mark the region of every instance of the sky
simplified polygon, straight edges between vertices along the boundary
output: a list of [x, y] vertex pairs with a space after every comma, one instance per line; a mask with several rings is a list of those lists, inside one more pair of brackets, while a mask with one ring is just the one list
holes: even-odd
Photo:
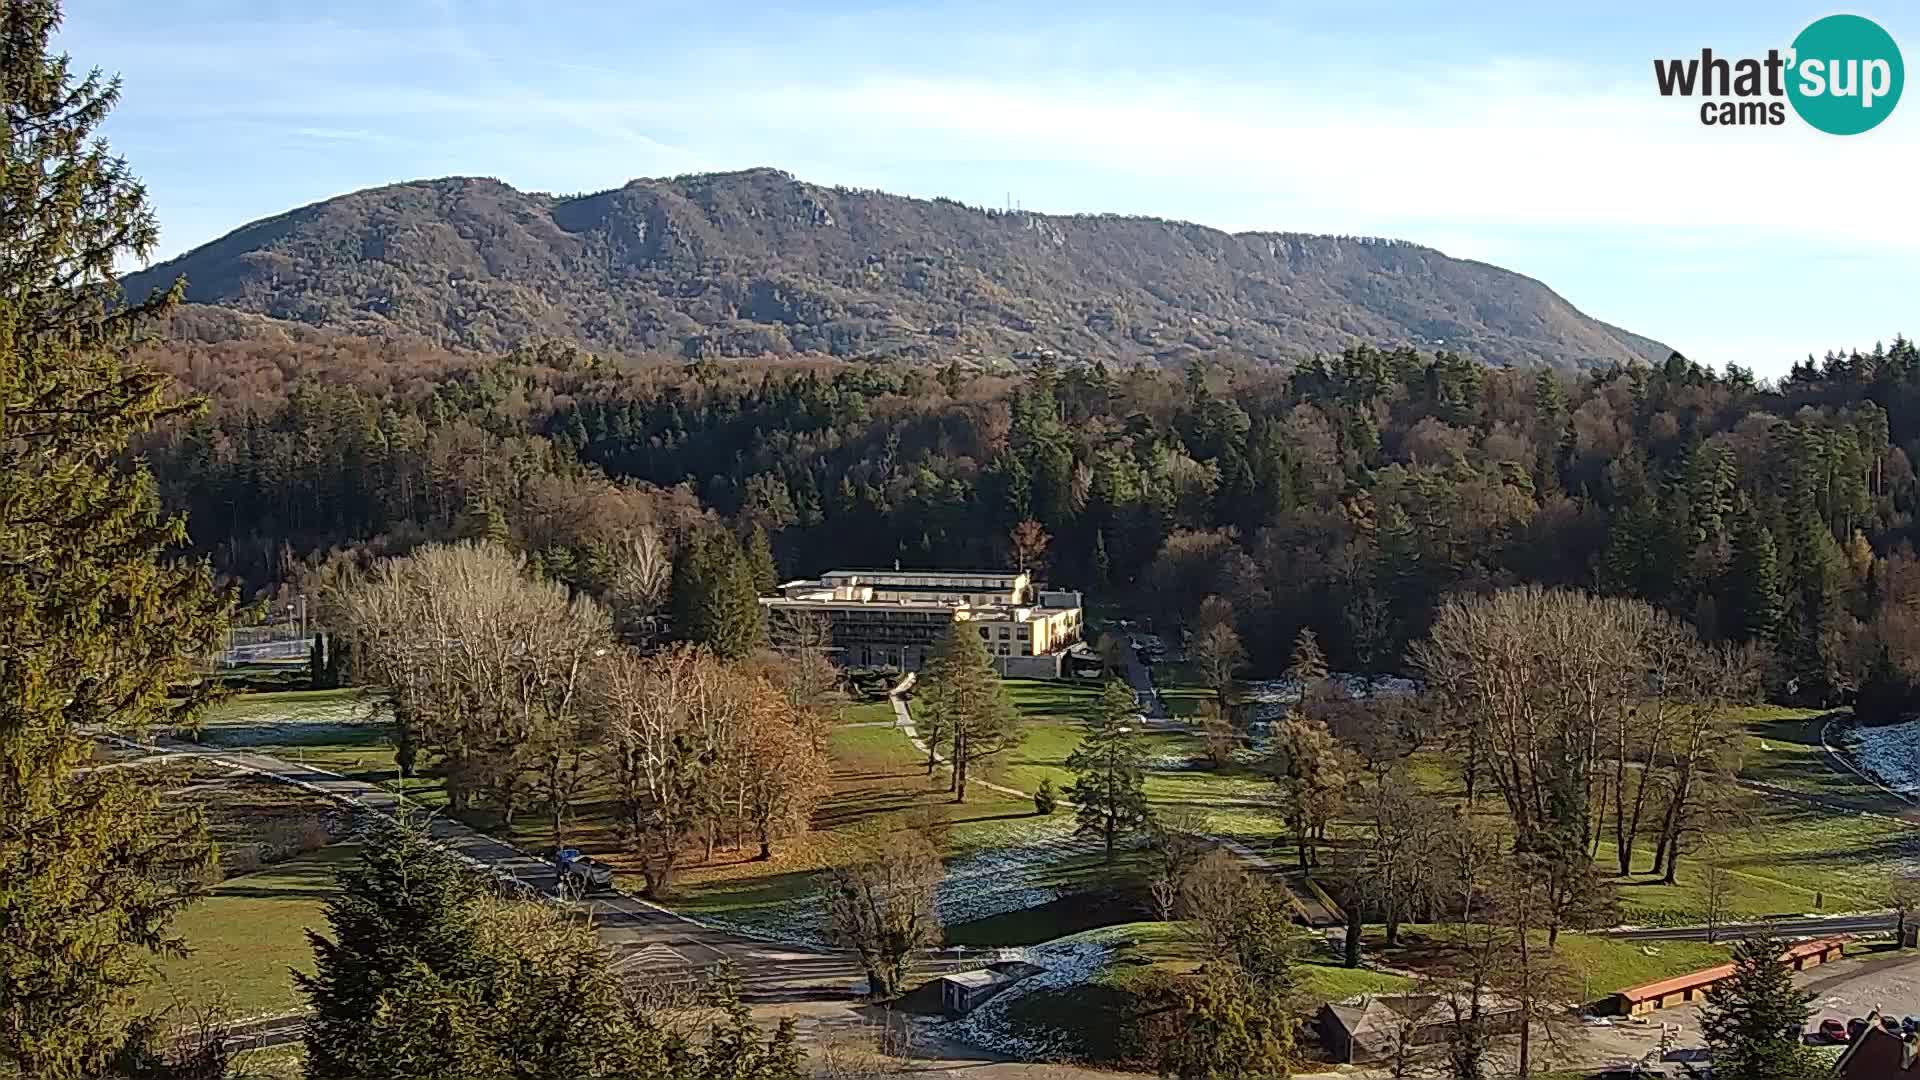
[[1231, 229], [1393, 236], [1537, 277], [1588, 314], [1663, 341], [1705, 364], [1738, 363], [1775, 377], [1805, 355], [1920, 333], [1920, 90], [1868, 134], [1830, 137], [1803, 125], [1727, 129], [1702, 126], [1696, 102], [1658, 96], [1651, 61], [1700, 53], [1749, 57], [1787, 46], [1805, 24], [1840, 9], [1874, 18], [1920, 63], [1920, 4], [1882, 2], [1841, 9], [1778, 2], [1430, 3], [1346, 0], [1252, 3], [871, 4], [838, 0], [784, 4], [555, 2], [187, 0], [161, 8], [119, 0], [69, 0], [58, 47], [124, 79], [124, 98], [104, 133], [146, 182], [162, 227], [160, 258], [178, 254], [252, 220], [361, 188], [442, 175], [492, 176], [525, 190], [580, 194], [636, 178], [772, 165], [808, 181], [1044, 211], [1146, 214]]

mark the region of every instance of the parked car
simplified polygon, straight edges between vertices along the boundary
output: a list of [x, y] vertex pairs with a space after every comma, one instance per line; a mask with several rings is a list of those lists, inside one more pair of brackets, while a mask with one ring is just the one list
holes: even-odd
[[1913, 1033], [1920, 1030], [1920, 1017], [1910, 1016], [1905, 1016], [1901, 1022], [1901, 1026], [1903, 1033]]
[[1847, 1025], [1849, 1040], [1857, 1040], [1870, 1027], [1863, 1017], [1853, 1017], [1848, 1020]]
[[1825, 1041], [1831, 1043], [1844, 1043], [1850, 1041], [1850, 1033], [1846, 1024], [1836, 1018], [1830, 1017], [1822, 1020], [1818, 1029], [1820, 1037]]
[[583, 855], [577, 849], [565, 848], [553, 853], [559, 876], [558, 886], [562, 895], [575, 898], [586, 896], [598, 890], [611, 888], [613, 883], [613, 870], [606, 865]]
[[1890, 1016], [1882, 1016], [1880, 1020], [1882, 1029], [1889, 1033], [1899, 1035], [1902, 1031], [1900, 1023]]

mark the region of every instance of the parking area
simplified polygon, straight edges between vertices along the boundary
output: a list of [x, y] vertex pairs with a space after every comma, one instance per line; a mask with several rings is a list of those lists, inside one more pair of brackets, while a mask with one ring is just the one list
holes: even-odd
[[1829, 1016], [1844, 1021], [1854, 1017], [1863, 1017], [1873, 1010], [1898, 1018], [1911, 1015], [1920, 1016], [1920, 951], [1906, 950], [1870, 954], [1804, 973], [1799, 985], [1816, 995], [1812, 1004], [1815, 1025]]
[[[1814, 996], [1808, 1028], [1811, 1041], [1821, 1042], [1817, 1034], [1820, 1023], [1830, 1017], [1844, 1023], [1854, 1017], [1863, 1017], [1873, 1010], [1898, 1018], [1910, 1015], [1920, 1016], [1920, 950], [1861, 953], [1797, 974], [1796, 983]], [[1678, 1027], [1670, 1042], [1672, 1047], [1691, 1048], [1703, 1046], [1695, 1004], [1688, 1004], [1648, 1013], [1646, 1027], [1618, 1029], [1624, 1049], [1650, 1037], [1653, 1045], [1658, 1045], [1661, 1024]]]

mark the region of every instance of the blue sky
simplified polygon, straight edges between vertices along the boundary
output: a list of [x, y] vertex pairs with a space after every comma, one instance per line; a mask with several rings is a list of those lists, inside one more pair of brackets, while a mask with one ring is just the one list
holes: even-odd
[[[122, 74], [126, 95], [106, 134], [146, 180], [161, 220], [163, 258], [263, 216], [363, 187], [444, 174], [492, 175], [529, 191], [592, 192], [639, 177], [770, 164], [812, 181], [1042, 210], [1145, 213], [1231, 228], [1398, 236], [1538, 277], [1590, 314], [1663, 340], [1705, 363], [1738, 362], [1775, 375], [1806, 353], [1920, 332], [1920, 179], [1920, 91], [1864, 136], [1825, 137], [1791, 119], [1785, 128], [1707, 129], [1692, 104], [1657, 97], [1650, 61], [1659, 56], [1763, 54], [1833, 8], [1767, 2], [1574, 4], [1333, 2], [1242, 4], [971, 4], [486, 3], [346, 0], [323, 4], [184, 0], [165, 11], [121, 0], [69, 0], [60, 44], [79, 62]], [[1846, 9], [1877, 19], [1920, 63], [1920, 8], [1881, 3]]]

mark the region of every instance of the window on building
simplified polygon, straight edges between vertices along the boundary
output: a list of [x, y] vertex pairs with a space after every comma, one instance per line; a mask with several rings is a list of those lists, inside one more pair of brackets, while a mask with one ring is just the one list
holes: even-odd
[[989, 629], [986, 627], [981, 627], [978, 632], [983, 639], [990, 637]]

